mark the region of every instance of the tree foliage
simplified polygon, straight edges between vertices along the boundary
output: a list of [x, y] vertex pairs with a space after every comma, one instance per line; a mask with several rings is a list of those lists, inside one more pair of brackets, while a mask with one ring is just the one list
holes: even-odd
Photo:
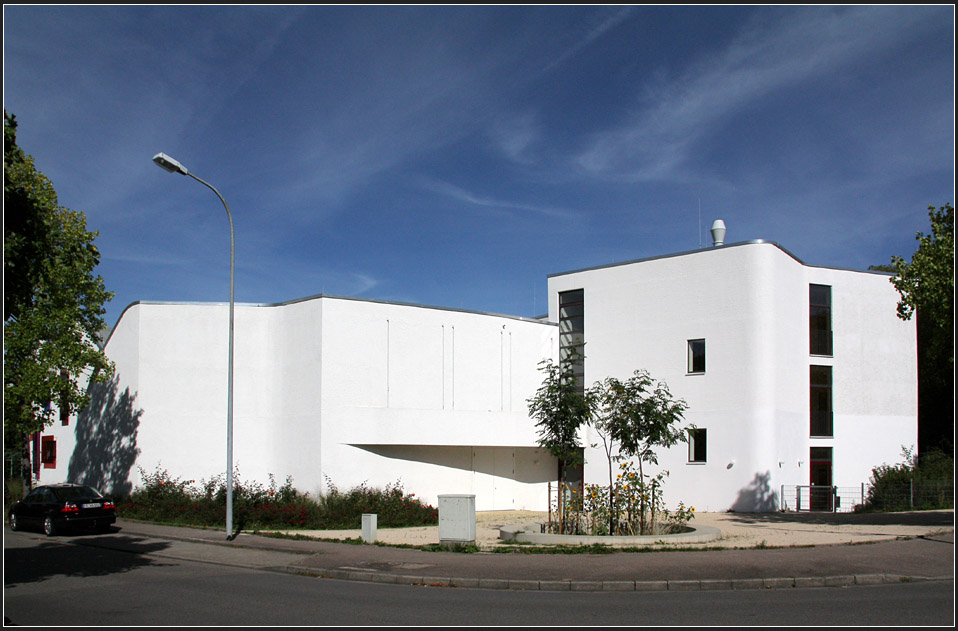
[[582, 450], [578, 436], [579, 428], [590, 421], [592, 413], [592, 407], [590, 402], [579, 390], [573, 368], [574, 361], [554, 363], [550, 358], [539, 363], [540, 370], [544, 375], [542, 383], [534, 396], [527, 400], [530, 417], [535, 419], [539, 437], [537, 443], [562, 462], [568, 464], [581, 464]]
[[631, 378], [623, 381], [611, 376], [593, 387], [601, 413], [596, 422], [609, 437], [618, 444], [620, 455], [638, 459], [640, 463], [657, 464], [656, 447], [668, 448], [688, 440], [687, 429], [680, 426], [685, 411], [688, 407], [684, 400], [673, 398], [664, 382], [655, 382], [647, 371], [636, 370]]
[[954, 325], [954, 219], [953, 208], [949, 203], [936, 210], [933, 205], [929, 207], [929, 216], [931, 223], [931, 234], [926, 235], [919, 231], [916, 235], [919, 245], [910, 262], [898, 256], [892, 257], [895, 274], [891, 281], [901, 297], [897, 307], [899, 317], [907, 321], [917, 311], [944, 334], [933, 341], [935, 352], [949, 352], [952, 364], [954, 357], [953, 329]]
[[28, 434], [40, 430], [53, 421], [51, 403], [72, 414], [87, 404], [86, 380], [101, 381], [111, 376], [112, 365], [95, 343], [99, 331], [105, 328], [104, 305], [114, 295], [106, 290], [102, 278], [93, 274], [100, 256], [93, 242], [98, 233], [87, 231], [84, 213], [60, 207], [51, 181], [35, 168], [34, 160], [16, 145], [16, 118], [4, 111], [4, 432], [6, 445], [19, 444]]
[[897, 311], [900, 319], [907, 320], [916, 315], [918, 358], [919, 419], [919, 452], [922, 457], [938, 448], [953, 450], [954, 424], [954, 226], [953, 206], [948, 204], [936, 210], [933, 205], [929, 207], [931, 234], [916, 233], [918, 247], [909, 263], [897, 255], [891, 259], [892, 283], [900, 295]]
[[[625, 381], [611, 377], [593, 385], [590, 396], [595, 402], [597, 410], [594, 426], [605, 444], [609, 465], [610, 487], [612, 486], [612, 460], [637, 459], [639, 471], [638, 479], [634, 482], [642, 489], [650, 491], [639, 494], [640, 528], [644, 535], [647, 529], [645, 521], [646, 503], [654, 500], [656, 487], [660, 485], [660, 479], [647, 487], [644, 470], [644, 463], [658, 464], [657, 448], [669, 448], [680, 442], [688, 442], [688, 428], [681, 426], [687, 406], [685, 400], [673, 398], [664, 382], [656, 382], [647, 371], [637, 370]], [[612, 503], [614, 495], [610, 494], [610, 515], [616, 515], [615, 507]], [[618, 444], [618, 454], [613, 457], [610, 443]], [[654, 508], [650, 513], [654, 521]]]

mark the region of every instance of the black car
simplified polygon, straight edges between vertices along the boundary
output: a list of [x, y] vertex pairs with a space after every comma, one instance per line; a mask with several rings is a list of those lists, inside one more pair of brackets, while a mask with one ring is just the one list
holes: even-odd
[[114, 502], [90, 486], [71, 484], [55, 484], [35, 488], [26, 497], [15, 504], [10, 511], [9, 521], [12, 531], [30, 527], [41, 528], [48, 537], [70, 529], [82, 528], [104, 531], [116, 521], [116, 511]]

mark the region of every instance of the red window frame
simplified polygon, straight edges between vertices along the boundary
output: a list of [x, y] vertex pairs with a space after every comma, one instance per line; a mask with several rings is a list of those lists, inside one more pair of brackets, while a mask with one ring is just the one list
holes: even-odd
[[40, 451], [43, 468], [56, 468], [56, 439], [52, 436], [41, 436], [41, 446]]

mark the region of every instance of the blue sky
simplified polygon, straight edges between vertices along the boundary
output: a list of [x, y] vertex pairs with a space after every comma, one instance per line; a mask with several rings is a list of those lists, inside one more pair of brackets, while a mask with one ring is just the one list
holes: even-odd
[[171, 155], [222, 192], [236, 224], [236, 302], [273, 303], [324, 293], [528, 316], [544, 314], [547, 274], [697, 248], [710, 243], [708, 228], [719, 217], [728, 225], [727, 242], [772, 239], [809, 264], [860, 269], [914, 253], [916, 231], [929, 232], [927, 206], [954, 203], [954, 6], [338, 6], [4, 6], [4, 107], [18, 118], [18, 143], [55, 184], [61, 205], [84, 212], [102, 254], [99, 272], [116, 296], [108, 306], [109, 326], [136, 300], [228, 301], [229, 236], [225, 210], [212, 192], [190, 178], [164, 172], [150, 161], [157, 151]]

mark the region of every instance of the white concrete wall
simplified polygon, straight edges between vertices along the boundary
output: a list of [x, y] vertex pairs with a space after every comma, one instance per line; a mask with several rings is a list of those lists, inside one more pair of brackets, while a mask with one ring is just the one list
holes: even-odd
[[[833, 485], [860, 486], [875, 465], [895, 461], [901, 443], [913, 444], [917, 433], [917, 414], [914, 325], [896, 319], [895, 293], [886, 276], [807, 267], [775, 244], [755, 242], [552, 276], [549, 280], [550, 320], [558, 319], [558, 292], [582, 288], [585, 296], [585, 372], [587, 385], [611, 376], [625, 378], [638, 368], [667, 383], [673, 395], [689, 403], [685, 421], [708, 430], [708, 462], [688, 463], [688, 447], [683, 444], [659, 454], [661, 468], [669, 471], [665, 500], [674, 507], [680, 500], [701, 510], [773, 510], [780, 505], [781, 485], [809, 485], [808, 458], [810, 445], [833, 446], [834, 455]], [[832, 318], [836, 356], [821, 361], [835, 367], [835, 436], [831, 439], [809, 439], [809, 365], [820, 361], [809, 356], [808, 283], [833, 284]], [[687, 340], [706, 339], [706, 374], [687, 374]], [[586, 482], [607, 482], [607, 461], [601, 448], [587, 450]], [[587, 444], [598, 442], [589, 434]]]
[[902, 462], [901, 447], [917, 448], [917, 345], [914, 319], [906, 322], [899, 319], [895, 309], [899, 296], [886, 275], [861, 273], [823, 268], [808, 268], [808, 282], [832, 286], [832, 323], [834, 334], [833, 358], [813, 357], [809, 364], [833, 366], [834, 439], [810, 439], [810, 446], [834, 446], [833, 483], [837, 486], [854, 487], [868, 481], [873, 467], [884, 463], [893, 464]]
[[[689, 404], [686, 420], [708, 430], [708, 462], [689, 463], [685, 444], [660, 455], [661, 468], [670, 471], [665, 498], [671, 507], [682, 501], [701, 510], [773, 510], [779, 506], [781, 485], [808, 485], [811, 446], [832, 446], [834, 485], [859, 487], [877, 464], [899, 462], [901, 448], [917, 442], [917, 373], [914, 323], [896, 318], [897, 294], [884, 275], [808, 267], [775, 244], [756, 241], [549, 277], [550, 321], [558, 322], [557, 294], [563, 290], [585, 289], [586, 384], [611, 376], [626, 378], [644, 368]], [[540, 360], [558, 355], [558, 327], [546, 322], [456, 310], [329, 297], [319, 297], [270, 306], [236, 305], [233, 460], [242, 480], [266, 483], [269, 473], [281, 484], [289, 475], [298, 489], [315, 494], [325, 491], [328, 480], [344, 491], [363, 482], [380, 488], [395, 482], [435, 506], [440, 494], [476, 493], [477, 509], [546, 509], [546, 484], [556, 478], [556, 460], [536, 446], [537, 434], [525, 404], [541, 383]], [[118, 368], [113, 380], [95, 392], [94, 405], [65, 427], [57, 423], [43, 434], [58, 437], [58, 468], [41, 470], [41, 482], [91, 481], [106, 488], [139, 485], [138, 466], [150, 474], [159, 467], [182, 479], [208, 479], [225, 474], [228, 304], [136, 304], [124, 311], [105, 349]], [[809, 438], [809, 364], [834, 366], [834, 437]], [[808, 283], [832, 285], [833, 357], [809, 356]], [[607, 465], [601, 446], [587, 450], [586, 482], [607, 482]], [[687, 373], [687, 340], [706, 339], [706, 374]], [[597, 445], [598, 438], [583, 430], [583, 442]]]
[[399, 481], [435, 506], [440, 493], [475, 493], [477, 509], [546, 508], [546, 483], [554, 476], [555, 459], [535, 448], [537, 436], [527, 416], [526, 401], [539, 385], [538, 361], [550, 355], [557, 328], [540, 322], [459, 311], [340, 299], [324, 299], [325, 325], [323, 330], [324, 382], [322, 451], [326, 474], [342, 489], [366, 482], [379, 486]]
[[[297, 489], [315, 494], [325, 492], [329, 481], [343, 491], [363, 483], [380, 488], [395, 482], [435, 506], [440, 493], [476, 493], [478, 509], [547, 507], [546, 483], [555, 476], [555, 459], [537, 448], [534, 428], [528, 421], [525, 402], [539, 385], [538, 362], [551, 354], [557, 327], [544, 322], [470, 312], [328, 297], [271, 306], [235, 305], [233, 462], [241, 480], [266, 483], [271, 473], [280, 484], [290, 475]], [[112, 390], [129, 391], [127, 415], [136, 420], [126, 439], [138, 450], [125, 479], [129, 487], [140, 485], [139, 467], [149, 474], [161, 468], [185, 480], [206, 480], [225, 475], [228, 336], [228, 305], [137, 303], [124, 312], [105, 349], [118, 367]], [[40, 472], [44, 482], [69, 479], [68, 455], [76, 452], [76, 424], [56, 429], [60, 454], [57, 469]], [[104, 409], [85, 416], [103, 426]]]

